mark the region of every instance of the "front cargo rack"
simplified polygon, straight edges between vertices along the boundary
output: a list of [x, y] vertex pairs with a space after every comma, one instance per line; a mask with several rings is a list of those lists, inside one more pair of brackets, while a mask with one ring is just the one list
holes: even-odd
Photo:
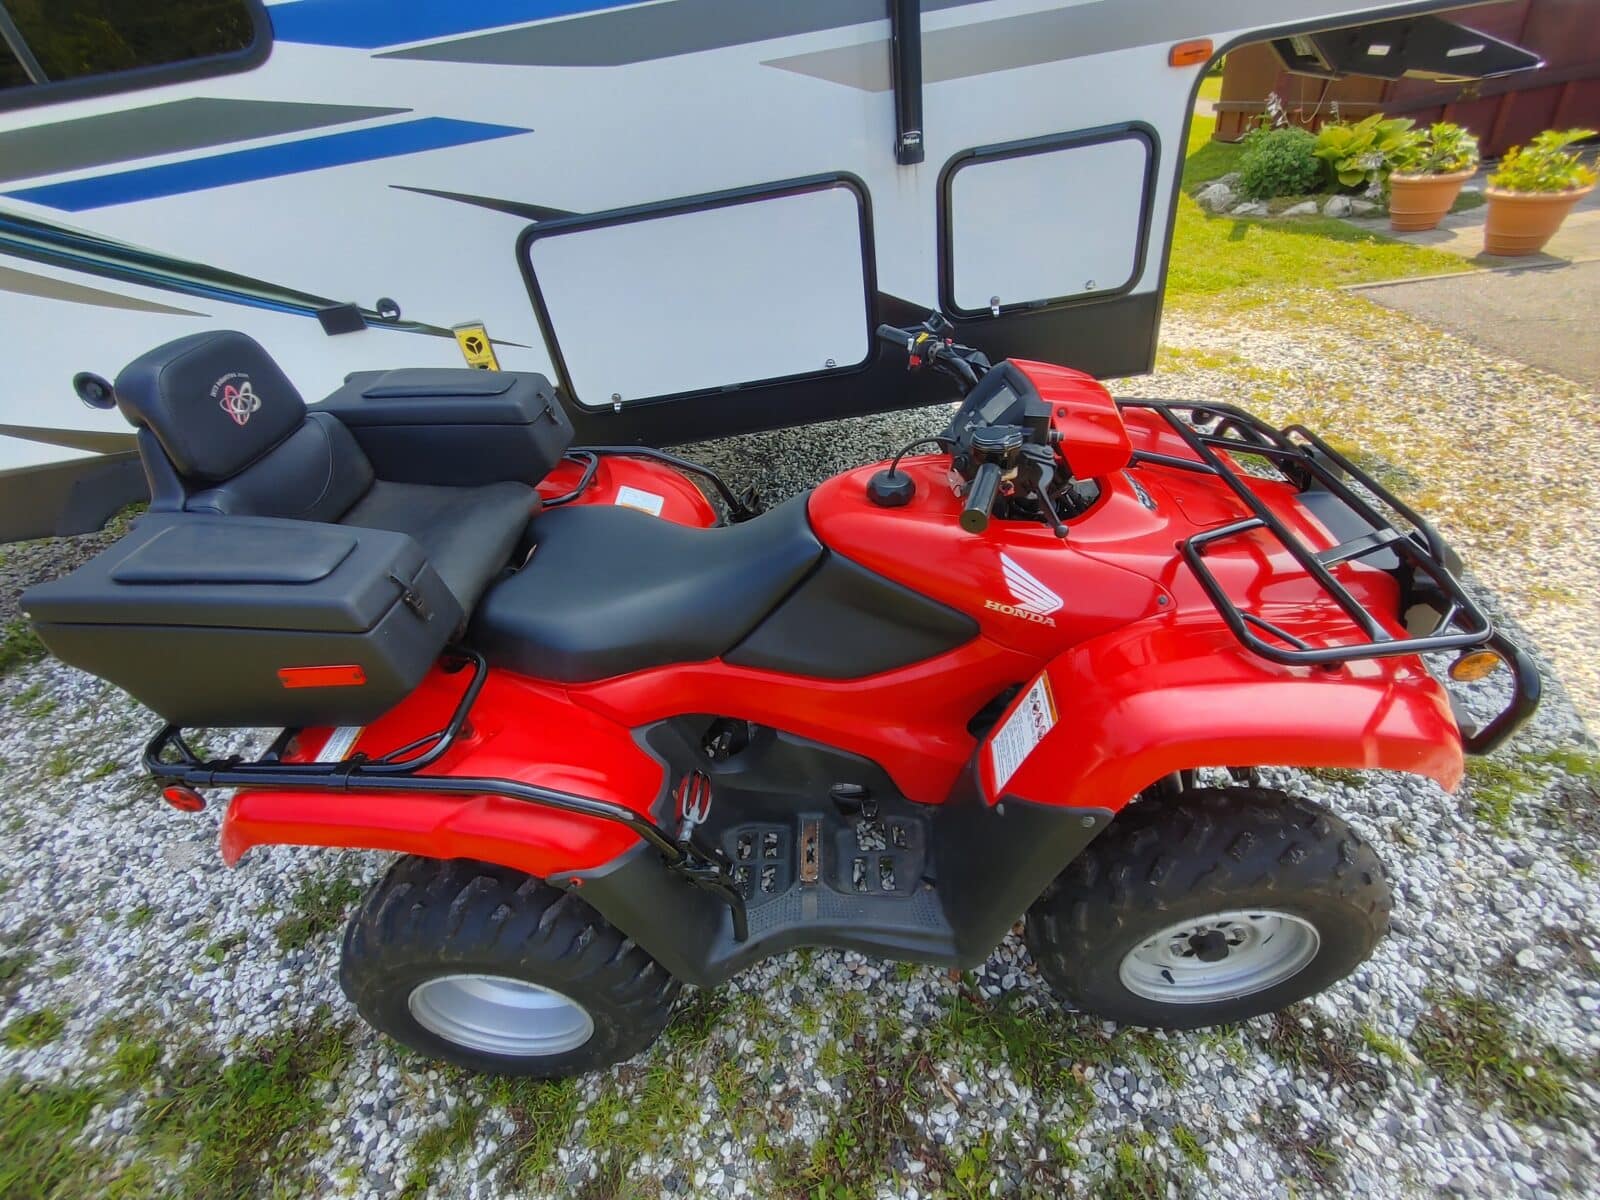
[[217, 787], [288, 791], [415, 793], [466, 797], [492, 795], [548, 809], [623, 825], [659, 853], [668, 866], [693, 884], [719, 895], [731, 908], [736, 941], [747, 939], [746, 907], [727, 864], [698, 850], [687, 837], [676, 838], [646, 815], [619, 803], [503, 778], [419, 774], [442, 757], [466, 727], [468, 717], [487, 677], [487, 661], [475, 650], [458, 646], [449, 648], [441, 660], [449, 669], [474, 671], [446, 726], [375, 758], [359, 753], [338, 761], [290, 762], [284, 758], [301, 729], [283, 729], [258, 760], [235, 755], [220, 759], [202, 759], [176, 725], [166, 724], [147, 745], [142, 762], [147, 772], [166, 785], [189, 789]]
[[[1133, 461], [1218, 477], [1252, 515], [1193, 534], [1180, 545], [1185, 560], [1231, 632], [1249, 651], [1281, 664], [1332, 667], [1351, 661], [1481, 648], [1495, 654], [1511, 669], [1513, 693], [1508, 708], [1480, 729], [1463, 733], [1467, 750], [1484, 754], [1505, 740], [1536, 709], [1542, 688], [1537, 668], [1528, 655], [1495, 630], [1489, 618], [1454, 576], [1460, 561], [1429, 522], [1318, 435], [1298, 424], [1280, 430], [1232, 404], [1127, 399], [1117, 401], [1120, 410], [1141, 409], [1158, 414], [1194, 454], [1193, 459], [1137, 449]], [[1347, 644], [1314, 646], [1256, 613], [1241, 610], [1206, 562], [1207, 552], [1219, 544], [1261, 530], [1271, 534], [1342, 610], [1363, 637]], [[1313, 550], [1270, 509], [1229, 458], [1232, 454], [1262, 459], [1302, 493], [1316, 488], [1332, 494], [1366, 524], [1369, 530], [1322, 551]], [[1398, 638], [1334, 576], [1331, 567], [1389, 555], [1405, 593], [1431, 590], [1438, 618], [1427, 632]], [[1397, 515], [1412, 528], [1402, 531], [1390, 514]]]

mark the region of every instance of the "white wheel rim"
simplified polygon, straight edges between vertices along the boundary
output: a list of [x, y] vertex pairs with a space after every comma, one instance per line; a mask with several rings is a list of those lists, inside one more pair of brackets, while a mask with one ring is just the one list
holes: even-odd
[[576, 1002], [558, 992], [521, 980], [488, 974], [455, 974], [434, 978], [414, 988], [407, 1003], [411, 1014], [424, 1029], [463, 1048], [508, 1057], [535, 1057], [561, 1054], [585, 1044], [593, 1034], [594, 1024], [588, 1012]]
[[1124, 956], [1119, 973], [1123, 985], [1138, 996], [1163, 1003], [1200, 1004], [1230, 1000], [1267, 990], [1297, 975], [1317, 956], [1321, 938], [1314, 926], [1300, 917], [1274, 910], [1250, 909], [1212, 913], [1171, 925], [1139, 944]]

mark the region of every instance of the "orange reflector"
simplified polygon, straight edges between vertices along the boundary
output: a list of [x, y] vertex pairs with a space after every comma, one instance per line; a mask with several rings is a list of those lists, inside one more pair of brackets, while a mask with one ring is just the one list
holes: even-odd
[[204, 809], [205, 801], [199, 793], [187, 786], [173, 785], [164, 789], [162, 794], [165, 801], [175, 809], [185, 812], [197, 812]]
[[277, 673], [283, 688], [343, 687], [365, 685], [366, 677], [362, 668], [353, 664], [279, 668]]
[[1479, 650], [1464, 654], [1451, 665], [1448, 672], [1451, 678], [1460, 682], [1473, 682], [1486, 678], [1502, 665], [1502, 660], [1493, 652], [1486, 650]]
[[1169, 65], [1173, 67], [1185, 67], [1209, 62], [1213, 52], [1213, 41], [1207, 37], [1175, 43], [1169, 50]]

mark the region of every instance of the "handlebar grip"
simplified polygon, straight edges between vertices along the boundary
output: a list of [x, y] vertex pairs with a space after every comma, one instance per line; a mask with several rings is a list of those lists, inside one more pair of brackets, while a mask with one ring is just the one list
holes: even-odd
[[876, 330], [877, 338], [901, 348], [905, 348], [914, 335], [910, 331], [885, 324], [880, 324]]
[[965, 506], [960, 517], [961, 528], [968, 533], [979, 534], [986, 530], [998, 492], [1001, 476], [1000, 468], [996, 463], [983, 463], [974, 475], [967, 493]]

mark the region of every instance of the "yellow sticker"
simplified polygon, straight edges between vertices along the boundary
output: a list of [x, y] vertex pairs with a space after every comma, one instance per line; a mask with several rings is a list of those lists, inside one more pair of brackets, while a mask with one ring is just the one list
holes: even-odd
[[496, 371], [500, 369], [491, 341], [484, 324], [480, 322], [471, 322], [453, 326], [452, 331], [467, 363], [471, 368]]

